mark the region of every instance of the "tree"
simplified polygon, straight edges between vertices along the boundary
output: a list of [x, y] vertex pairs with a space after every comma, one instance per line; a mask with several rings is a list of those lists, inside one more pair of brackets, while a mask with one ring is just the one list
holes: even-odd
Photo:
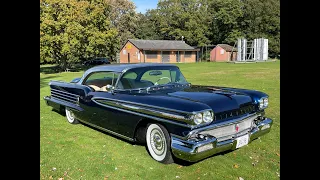
[[269, 54], [271, 57], [275, 57], [280, 54], [280, 0], [245, 0], [244, 2], [243, 13], [244, 11], [243, 19], [241, 19], [243, 32], [248, 39], [261, 38], [267, 38], [269, 46]]
[[211, 18], [209, 30], [211, 33], [209, 37], [209, 38], [213, 44], [225, 43], [230, 44], [234, 44], [238, 37], [244, 37], [240, 28], [240, 20], [243, 16], [242, 6], [242, 2], [238, 0], [211, 0], [210, 2], [209, 0], [208, 11], [208, 16]]
[[60, 65], [64, 69], [65, 69], [72, 64], [86, 58], [98, 56], [114, 56], [117, 48], [119, 44], [119, 40], [116, 38], [118, 33], [116, 28], [112, 27], [110, 19], [108, 17], [110, 8], [106, 2], [78, 0], [40, 0], [40, 62], [46, 61], [47, 62], [54, 62]]
[[140, 13], [138, 15], [137, 29], [135, 32], [135, 37], [139, 39], [146, 39], [155, 40], [160, 39], [159, 32], [157, 31], [157, 27], [156, 23], [157, 21], [153, 19], [154, 10], [148, 10], [145, 15]]
[[152, 19], [156, 20], [155, 22], [159, 30], [160, 38], [164, 39], [175, 40], [181, 40], [182, 36], [184, 36], [184, 40], [189, 44], [194, 46], [197, 45], [204, 45], [210, 42], [207, 37], [208, 31], [208, 26], [207, 5], [206, 0], [168, 0], [166, 1], [159, 1], [158, 5], [156, 10], [152, 11], [153, 14]]
[[136, 12], [135, 11], [136, 6], [135, 5], [132, 1], [128, 0], [105, 0], [103, 1], [110, 5], [110, 11], [108, 16], [111, 21], [112, 27], [116, 28], [118, 32], [117, 39], [118, 37], [120, 45], [117, 50], [124, 45], [125, 42], [130, 38], [135, 38], [135, 32], [137, 29], [138, 16]]

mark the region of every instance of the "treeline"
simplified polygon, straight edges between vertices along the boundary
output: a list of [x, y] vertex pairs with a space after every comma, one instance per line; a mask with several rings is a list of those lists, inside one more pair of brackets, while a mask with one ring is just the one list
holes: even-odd
[[250, 39], [263, 37], [269, 39], [269, 56], [274, 57], [280, 54], [280, 0], [159, 0], [158, 4], [156, 9], [147, 10], [145, 14], [135, 12], [135, 6], [133, 2], [129, 0], [40, 0], [40, 63], [47, 62], [54, 62], [66, 67], [67, 65], [84, 60], [91, 57], [108, 57], [115, 58], [116, 54], [128, 38], [149, 39], [181, 40], [183, 35], [183, 40], [191, 46], [203, 46], [211, 44], [227, 43], [233, 45], [239, 36]]

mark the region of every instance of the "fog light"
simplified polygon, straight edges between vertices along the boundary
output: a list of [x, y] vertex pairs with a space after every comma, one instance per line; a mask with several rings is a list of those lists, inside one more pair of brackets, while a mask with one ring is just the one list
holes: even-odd
[[213, 148], [213, 145], [211, 144], [208, 144], [201, 146], [197, 148], [197, 152], [200, 153], [198, 152], [202, 152]]

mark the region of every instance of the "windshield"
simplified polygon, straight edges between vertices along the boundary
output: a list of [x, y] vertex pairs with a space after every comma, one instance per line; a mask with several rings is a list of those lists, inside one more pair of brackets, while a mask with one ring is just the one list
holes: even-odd
[[158, 66], [156, 67], [148, 67], [136, 68], [129, 70], [123, 74], [117, 85], [118, 90], [119, 89], [132, 89], [145, 88], [158, 85], [171, 84], [175, 83], [184, 84], [188, 83], [178, 68], [174, 66], [170, 67], [166, 66]]

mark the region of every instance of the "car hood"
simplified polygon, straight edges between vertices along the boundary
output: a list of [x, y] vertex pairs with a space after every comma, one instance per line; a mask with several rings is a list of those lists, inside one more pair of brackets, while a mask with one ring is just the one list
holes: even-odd
[[190, 88], [186, 88], [180, 91], [178, 91], [167, 93], [167, 96], [184, 99], [186, 100], [203, 103], [207, 105], [212, 108], [212, 110], [216, 113], [233, 110], [238, 109], [241, 107], [252, 104], [253, 102], [252, 98], [248, 95], [241, 93], [228, 90], [217, 89], [213, 87], [191, 86]]

